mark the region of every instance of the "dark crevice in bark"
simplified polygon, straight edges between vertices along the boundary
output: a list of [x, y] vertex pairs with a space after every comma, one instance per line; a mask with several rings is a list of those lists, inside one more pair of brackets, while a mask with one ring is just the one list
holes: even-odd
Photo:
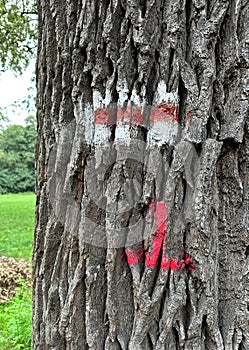
[[131, 51], [131, 56], [134, 63], [134, 65], [132, 68], [131, 75], [128, 80], [130, 82], [128, 96], [128, 100], [130, 100], [135, 83], [137, 80], [139, 76], [138, 62], [139, 52], [139, 51], [136, 46], [132, 37], [131, 37], [130, 41]]
[[144, 18], [146, 14], [147, 6], [146, 4], [147, 0], [139, 0], [139, 4], [141, 9], [141, 17]]
[[213, 124], [214, 122], [212, 114], [208, 119], [206, 126], [206, 138], [215, 138], [213, 134]]
[[150, 335], [148, 332], [147, 336], [148, 348], [148, 350], [153, 350], [154, 346], [153, 348], [153, 343]]
[[[182, 198], [182, 204], [186, 203], [185, 202], [185, 200], [187, 192], [187, 182], [185, 178], [182, 178], [182, 193], [183, 191]], [[184, 231], [184, 235], [186, 233], [185, 229]]]
[[95, 22], [95, 41], [96, 41], [98, 34], [98, 30], [99, 26], [101, 23], [99, 16], [99, 2], [98, 0], [94, 0], [94, 7], [95, 19], [94, 24]]
[[238, 350], [246, 350], [246, 349], [243, 344], [243, 341], [241, 341], [239, 345]]
[[197, 143], [199, 144], [195, 143], [192, 145], [194, 145], [196, 153], [197, 153], [198, 157], [200, 157], [202, 152], [202, 147], [203, 149], [202, 145], [203, 147], [202, 143]]
[[207, 330], [207, 316], [208, 315], [204, 314], [202, 320], [201, 330], [202, 334], [202, 338], [204, 338], [205, 349], [210, 349], [207, 346], [208, 331]]
[[111, 76], [113, 75], [114, 71], [114, 65], [112, 60], [109, 56], [107, 59], [108, 71], [108, 75]]
[[152, 106], [155, 92], [156, 86], [155, 86], [158, 74], [158, 65], [154, 57], [154, 63], [152, 67], [151, 68], [147, 84], [146, 85], [146, 95], [148, 104]]
[[170, 275], [168, 272], [167, 279], [165, 282], [165, 288], [162, 295], [160, 300], [160, 304], [158, 316], [158, 320], [160, 321], [163, 317], [164, 310], [165, 306], [166, 299], [168, 294], [169, 288], [169, 275]]
[[138, 126], [137, 129], [138, 127], [138, 132], [137, 137], [138, 139], [144, 142], [147, 142], [147, 138], [148, 130], [146, 127], [142, 126]]
[[212, 0], [207, 0], [206, 3], [206, 15], [207, 13], [206, 17], [207, 15], [207, 20], [209, 19], [212, 11]]
[[220, 110], [219, 108], [218, 110], [219, 106], [218, 108], [216, 104], [215, 115], [217, 120], [219, 124], [217, 136], [218, 141], [220, 138], [220, 134], [222, 123], [223, 116], [221, 115], [223, 114]]
[[94, 201], [90, 200], [86, 208], [85, 209], [85, 215], [93, 222], [100, 226], [105, 227], [106, 213], [105, 209], [100, 208]]
[[176, 328], [174, 327], [172, 327], [172, 332], [174, 336], [175, 340], [174, 346], [175, 344], [175, 349], [178, 349], [176, 350], [180, 349], [180, 341], [178, 332]]
[[168, 70], [167, 87], [167, 92], [170, 92], [171, 91], [170, 80], [171, 82], [171, 77], [173, 70], [174, 67], [173, 66], [174, 58], [175, 54], [175, 50], [174, 48], [170, 48], [169, 60], [168, 65]]
[[[156, 48], [155, 53], [155, 60], [159, 65], [160, 61], [160, 50], [157, 50]], [[160, 44], [160, 39], [159, 41], [159, 46]]]
[[[115, 140], [116, 126], [116, 124], [114, 124], [110, 126], [111, 134], [109, 141], [109, 142], [113, 143]], [[109, 178], [105, 179], [108, 180], [108, 179]]]
[[[111, 91], [112, 103], [116, 105], [118, 101], [119, 97], [119, 95], [116, 87], [117, 87], [118, 76], [117, 69], [114, 74], [115, 74], [113, 81], [113, 86], [112, 84]], [[116, 112], [115, 115], [117, 114]], [[116, 106], [115, 108], [117, 108]]]
[[88, 155], [85, 151], [79, 153], [78, 158], [76, 161], [76, 169], [75, 169], [72, 181], [72, 193], [74, 193], [74, 198], [79, 208], [81, 208], [82, 196], [83, 198], [84, 190], [84, 181], [85, 165], [86, 159]]
[[249, 255], [249, 244], [246, 248], [245, 253], [245, 258], [247, 259]]
[[179, 111], [178, 113], [179, 117], [179, 121], [181, 125], [184, 121], [184, 120], [186, 113], [186, 107], [185, 107], [187, 96], [187, 89], [186, 89], [183, 81], [180, 74], [179, 79], [179, 85], [178, 89], [179, 97]]
[[[223, 141], [223, 144], [221, 154], [225, 154], [228, 152], [232, 152], [237, 151], [240, 145], [238, 142], [237, 142], [232, 138], [227, 138], [227, 139]], [[224, 153], [223, 152], [224, 150]]]

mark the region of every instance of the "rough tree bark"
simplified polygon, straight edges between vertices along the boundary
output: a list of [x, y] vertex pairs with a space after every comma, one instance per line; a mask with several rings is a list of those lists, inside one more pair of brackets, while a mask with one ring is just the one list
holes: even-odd
[[[63, 0], [39, 0], [38, 4], [39, 22], [39, 41], [37, 67], [38, 109], [38, 138], [36, 150], [37, 172], [37, 199], [35, 236], [33, 258], [33, 349], [94, 349], [249, 350], [248, 314], [249, 310], [248, 168], [249, 154], [248, 84], [249, 72], [248, 31], [249, 15], [248, 2], [244, 0]], [[136, 141], [139, 157], [131, 156], [124, 160], [117, 159], [118, 145], [129, 148], [132, 140]], [[140, 200], [125, 211], [118, 210], [123, 195], [134, 197], [136, 192]], [[113, 243], [115, 232], [131, 235], [133, 241]], [[96, 188], [97, 194], [102, 193], [104, 200], [99, 206], [87, 195]], [[102, 182], [97, 180], [100, 163], [109, 165]], [[140, 239], [134, 223], [142, 222]], [[126, 180], [133, 178], [132, 189], [126, 187]], [[114, 161], [106, 160], [114, 149]], [[158, 121], [162, 122], [157, 130], [154, 125]], [[118, 231], [110, 231], [116, 225]]]

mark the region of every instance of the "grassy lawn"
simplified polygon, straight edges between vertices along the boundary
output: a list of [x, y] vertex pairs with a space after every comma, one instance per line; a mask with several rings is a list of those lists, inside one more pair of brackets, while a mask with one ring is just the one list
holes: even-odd
[[9, 257], [20, 258], [27, 260], [31, 258], [32, 252], [33, 233], [34, 223], [34, 218], [35, 196], [33, 193], [25, 193], [23, 194], [14, 194], [0, 195], [0, 255], [4, 255]]
[[[34, 222], [35, 195], [32, 193], [26, 193], [22, 194], [14, 194], [0, 195], [0, 255], [11, 257], [18, 259], [30, 260], [32, 255], [32, 249]], [[26, 288], [24, 281], [18, 288], [16, 295], [9, 301], [0, 305], [0, 350], [31, 350], [31, 308], [32, 301], [30, 288]]]
[[5, 303], [0, 305], [0, 350], [30, 350], [31, 348], [32, 320], [32, 316], [31, 312], [32, 308], [32, 303], [31, 290], [22, 285], [18, 289], [17, 293], [11, 301]]

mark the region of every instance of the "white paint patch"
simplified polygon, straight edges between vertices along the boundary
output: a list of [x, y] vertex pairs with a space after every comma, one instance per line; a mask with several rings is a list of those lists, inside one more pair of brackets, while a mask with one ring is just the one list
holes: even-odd
[[117, 84], [117, 91], [119, 96], [118, 105], [119, 106], [123, 107], [124, 104], [127, 100], [128, 102], [128, 93], [129, 91], [127, 83], [124, 81], [118, 81]]
[[102, 145], [107, 144], [111, 136], [111, 132], [110, 127], [108, 127], [104, 124], [95, 124], [94, 140], [94, 144], [97, 145]]
[[103, 98], [101, 94], [98, 90], [94, 90], [93, 93], [93, 110], [96, 111], [97, 109], [101, 109], [104, 108], [103, 103]]
[[172, 104], [176, 106], [178, 106], [178, 95], [177, 93], [167, 92], [167, 86], [165, 81], [163, 80], [161, 80], [158, 84], [153, 103], [154, 107], [155, 106], [162, 103], [167, 103]]
[[128, 124], [123, 124], [122, 122], [118, 122], [116, 127], [115, 136], [115, 140], [118, 141], [122, 140], [123, 141], [126, 143], [128, 143], [129, 142], [131, 138], [130, 133], [130, 125]]
[[109, 89], [107, 89], [105, 95], [104, 99], [102, 95], [98, 90], [94, 90], [93, 93], [93, 110], [96, 111], [98, 109], [102, 109], [108, 106], [111, 102], [111, 95]]
[[85, 104], [85, 106], [83, 105], [82, 98], [74, 105], [74, 112], [76, 123], [78, 128], [82, 128], [84, 137], [84, 139], [88, 144], [92, 144], [93, 140], [94, 133], [95, 121], [93, 110], [93, 109], [90, 103]]
[[105, 105], [108, 106], [112, 101], [112, 97], [110, 91], [111, 90], [107, 88], [106, 90], [105, 97]]
[[172, 145], [174, 144], [177, 137], [178, 132], [178, 128], [179, 126], [177, 121], [173, 120], [168, 120], [164, 121], [156, 121], [151, 128], [148, 133], [148, 139], [149, 145], [153, 145], [153, 146], [157, 145], [160, 146], [164, 144], [168, 144]]
[[136, 106], [140, 106], [141, 105], [141, 101], [139, 96], [137, 95], [135, 87], [132, 92], [131, 99], [131, 100]]
[[81, 102], [82, 107], [79, 108], [83, 110], [83, 121], [85, 128], [85, 140], [88, 144], [92, 144], [94, 136], [94, 127], [95, 123], [94, 112], [92, 107], [90, 103], [87, 103], [84, 108], [82, 103]]

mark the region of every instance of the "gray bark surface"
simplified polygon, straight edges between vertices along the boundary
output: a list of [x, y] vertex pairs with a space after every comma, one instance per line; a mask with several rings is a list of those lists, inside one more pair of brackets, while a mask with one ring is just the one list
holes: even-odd
[[[37, 97], [38, 137], [36, 149], [37, 191], [36, 224], [33, 257], [33, 349], [74, 350], [143, 350], [249, 350], [249, 238], [248, 234], [249, 174], [249, 127], [248, 104], [249, 52], [248, 46], [249, 28], [249, 6], [247, 0], [83, 0], [54, 1], [38, 0], [39, 24], [39, 41], [37, 67]], [[141, 263], [128, 266], [124, 248], [109, 248], [88, 244], [76, 229], [70, 232], [71, 220], [78, 220], [78, 212], [66, 206], [63, 213], [64, 223], [55, 216], [50, 193], [51, 169], [62, 160], [68, 160], [71, 169], [63, 174], [57, 192], [68, 185], [79, 208], [83, 212], [85, 187], [91, 183], [91, 175], [85, 173], [85, 166], [93, 149], [86, 144], [78, 127], [71, 128], [82, 113], [82, 106], [93, 103], [94, 93], [98, 92], [104, 97], [110, 93], [112, 103], [116, 103], [122, 94], [126, 93], [128, 102], [134, 92], [152, 106], [158, 84], [163, 79], [166, 83], [168, 92], [177, 94], [179, 101], [179, 124], [184, 133], [176, 148], [164, 143], [160, 149], [163, 159], [169, 159], [171, 169], [167, 179], [171, 184], [172, 193], [167, 193], [162, 184], [166, 182], [164, 169], [159, 170], [159, 178], [152, 184], [145, 174], [138, 180], [149, 189], [151, 198], [172, 199], [167, 226], [167, 251], [170, 257], [178, 256], [184, 248], [194, 261], [195, 269], [190, 271], [184, 268], [179, 270], [151, 268]], [[121, 169], [116, 165], [106, 181], [106, 185], [110, 206], [119, 202], [116, 193], [119, 189]], [[184, 155], [189, 144], [193, 146], [199, 162], [193, 172], [194, 180], [184, 176]], [[101, 220], [101, 214], [93, 206], [89, 212], [93, 220]], [[189, 190], [192, 208], [184, 207], [185, 192]], [[82, 128], [94, 131], [94, 125], [87, 126], [90, 122], [83, 118]], [[146, 140], [144, 128], [139, 128], [136, 138]], [[151, 237], [141, 243], [149, 250], [153, 241]], [[56, 142], [55, 160], [51, 163], [51, 153]], [[191, 121], [189, 125], [186, 116], [191, 109]], [[70, 126], [72, 133], [61, 133]], [[135, 172], [135, 166], [131, 163], [128, 169]], [[191, 181], [196, 184], [191, 191]], [[127, 228], [130, 218], [124, 224]], [[88, 227], [82, 227], [87, 234]]]

